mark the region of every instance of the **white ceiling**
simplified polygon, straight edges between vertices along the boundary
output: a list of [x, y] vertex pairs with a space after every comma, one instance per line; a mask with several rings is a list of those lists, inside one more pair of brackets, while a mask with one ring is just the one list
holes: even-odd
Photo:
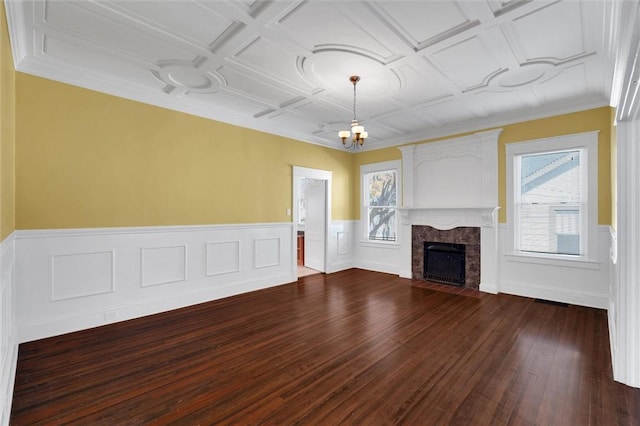
[[357, 116], [368, 132], [367, 148], [377, 148], [611, 104], [618, 40], [616, 1], [575, 0], [553, 1], [450, 0], [432, 1], [339, 1], [161, 0], [123, 1], [9, 0], [6, 5], [15, 64], [17, 70], [107, 93], [334, 148], [342, 147], [336, 132], [348, 128], [352, 117], [353, 88], [347, 77], [354, 74], [363, 77], [357, 87]]

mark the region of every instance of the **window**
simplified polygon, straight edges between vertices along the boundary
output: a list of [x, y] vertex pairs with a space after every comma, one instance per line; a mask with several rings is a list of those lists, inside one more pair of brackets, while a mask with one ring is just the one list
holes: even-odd
[[397, 236], [396, 209], [398, 205], [399, 184], [399, 161], [388, 162], [362, 166], [362, 186], [364, 194], [364, 202], [363, 219], [366, 223], [366, 238], [370, 241], [396, 241]]
[[520, 224], [518, 237], [520, 250], [524, 252], [581, 255], [580, 243], [582, 202], [583, 198], [581, 181], [582, 169], [580, 161], [581, 150], [572, 150], [515, 156], [516, 164], [518, 188], [516, 192], [516, 222]]
[[514, 254], [586, 260], [595, 258], [597, 223], [597, 133], [593, 132], [507, 145], [508, 200], [509, 204], [508, 219]]

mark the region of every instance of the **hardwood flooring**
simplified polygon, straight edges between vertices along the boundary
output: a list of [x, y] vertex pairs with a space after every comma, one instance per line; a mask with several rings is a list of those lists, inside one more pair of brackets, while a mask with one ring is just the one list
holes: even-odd
[[109, 425], [148, 424], [230, 424], [493, 425], [640, 425], [640, 391], [612, 381], [606, 311], [575, 306], [561, 307], [515, 296], [443, 291], [438, 287], [385, 274], [353, 269], [329, 275], [311, 275], [293, 283], [165, 313], [20, 345], [11, 423], [15, 425], [56, 424]]

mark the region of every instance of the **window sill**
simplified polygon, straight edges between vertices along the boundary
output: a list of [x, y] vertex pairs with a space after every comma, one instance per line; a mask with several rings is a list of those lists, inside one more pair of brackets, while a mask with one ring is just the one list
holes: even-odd
[[563, 255], [553, 256], [536, 255], [517, 253], [510, 253], [504, 255], [506, 261], [513, 262], [528, 263], [539, 264], [549, 266], [567, 267], [576, 268], [597, 270], [600, 269], [600, 263], [601, 262], [582, 258], [575, 258], [568, 256], [561, 256]]
[[360, 246], [366, 247], [370, 247], [390, 249], [399, 249], [400, 245], [398, 241], [384, 241], [364, 240], [360, 240], [359, 242]]

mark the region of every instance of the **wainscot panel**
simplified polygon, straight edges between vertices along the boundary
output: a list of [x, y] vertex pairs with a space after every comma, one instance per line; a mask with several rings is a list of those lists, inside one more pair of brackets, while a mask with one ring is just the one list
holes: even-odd
[[598, 258], [593, 262], [559, 262], [547, 261], [539, 258], [529, 259], [506, 255], [504, 253], [508, 238], [506, 225], [502, 223], [499, 227], [499, 235], [501, 251], [499, 269], [499, 292], [572, 304], [604, 309], [609, 309], [609, 298], [610, 232], [608, 226], [598, 226]]
[[[5, 352], [15, 352], [15, 347], [10, 347], [5, 324], [17, 324], [17, 342], [24, 342], [143, 316], [294, 281], [291, 247], [293, 227], [291, 223], [118, 228], [23, 231], [15, 231], [16, 303], [16, 322], [3, 322], [3, 359], [14, 355]], [[2, 297], [12, 297], [4, 281]], [[3, 315], [8, 315], [6, 306], [11, 304], [3, 303]]]
[[354, 238], [357, 221], [346, 221], [332, 221], [329, 227], [327, 246], [327, 262], [326, 273], [332, 273], [351, 268], [354, 266], [355, 251]]

